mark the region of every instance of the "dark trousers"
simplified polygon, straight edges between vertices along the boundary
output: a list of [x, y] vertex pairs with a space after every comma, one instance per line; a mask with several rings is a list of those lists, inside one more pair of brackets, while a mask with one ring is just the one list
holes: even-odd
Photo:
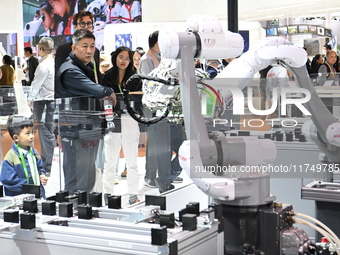
[[[41, 146], [41, 155], [44, 165], [46, 172], [50, 172], [52, 163], [53, 156], [53, 152], [56, 145], [56, 139], [54, 133], [54, 121], [53, 117], [55, 108], [55, 102], [48, 100], [44, 100], [40, 101], [34, 101], [34, 108], [35, 118], [38, 124], [38, 128], [39, 138]], [[43, 114], [45, 111], [45, 117], [43, 120]]]
[[60, 113], [59, 120], [58, 118], [63, 154], [63, 167], [65, 183], [65, 190], [68, 190], [70, 194], [74, 194], [77, 190], [83, 190], [90, 192], [94, 186], [96, 178], [96, 167], [95, 163], [99, 145], [99, 141], [102, 137], [103, 133], [102, 126], [102, 119], [97, 117], [97, 114], [94, 115], [94, 111], [99, 111], [103, 110], [99, 106], [99, 100], [95, 98], [80, 97], [82, 98], [75, 98], [63, 99], [61, 104], [59, 105]]
[[[182, 143], [183, 139], [183, 126], [168, 122], [168, 120], [163, 120], [155, 124], [149, 125], [147, 128], [147, 133], [148, 141], [147, 139], [146, 158], [146, 175], [145, 175], [147, 179], [155, 179], [156, 177], [157, 169], [159, 174], [158, 183], [163, 187], [168, 187], [176, 176], [180, 174], [182, 169], [179, 164], [178, 157], [178, 152], [179, 148]], [[172, 161], [173, 152], [177, 153]]]
[[79, 190], [85, 190], [88, 192], [90, 192], [94, 186], [96, 177], [96, 171], [95, 162], [98, 150], [99, 139], [94, 139], [90, 140], [82, 139], [66, 138], [62, 138], [63, 161], [63, 165], [65, 184], [65, 190], [68, 190], [70, 194], [72, 194]]

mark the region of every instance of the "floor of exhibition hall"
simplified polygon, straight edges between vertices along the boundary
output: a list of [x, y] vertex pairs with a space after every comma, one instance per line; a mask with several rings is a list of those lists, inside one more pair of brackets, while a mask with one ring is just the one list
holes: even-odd
[[[119, 183], [114, 185], [114, 195], [122, 195], [122, 208], [129, 206], [129, 196], [127, 184], [127, 177], [121, 177], [121, 172], [123, 172], [125, 167], [125, 158], [120, 158], [119, 161], [118, 173], [117, 175]], [[145, 156], [138, 157], [139, 183], [139, 192], [138, 197], [141, 201], [145, 201], [145, 195], [160, 195], [158, 188], [150, 188], [144, 185], [145, 167]], [[59, 172], [53, 168], [50, 174], [49, 180], [46, 186], [46, 193], [47, 197], [52, 196], [61, 189], [59, 183], [60, 177]], [[183, 170], [180, 175], [183, 179], [183, 183], [174, 183], [175, 189], [177, 189], [188, 185], [192, 183], [191, 179], [187, 175]], [[95, 187], [93, 188], [93, 192], [102, 192], [102, 186], [101, 179], [102, 175], [101, 171], [97, 168], [97, 175]], [[61, 180], [63, 186], [63, 176]]]

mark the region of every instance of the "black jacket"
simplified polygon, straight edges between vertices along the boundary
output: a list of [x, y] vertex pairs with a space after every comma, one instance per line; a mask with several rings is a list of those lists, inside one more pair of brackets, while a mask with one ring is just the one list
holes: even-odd
[[[121, 93], [121, 91], [119, 88], [119, 86], [117, 80], [117, 76], [116, 78], [113, 71], [113, 67], [112, 67], [104, 73], [103, 78], [102, 84], [105, 86], [111, 87], [114, 91], [114, 93]], [[135, 86], [131, 87], [129, 91], [133, 92], [136, 91], [142, 91], [142, 87], [141, 84], [136, 84]]]
[[[110, 69], [106, 71], [103, 77], [103, 85], [112, 88], [117, 98], [117, 103], [115, 107], [113, 109], [115, 113], [119, 115], [123, 113], [123, 109], [125, 109], [125, 103], [124, 103], [121, 89], [119, 87], [116, 76], [114, 76], [113, 67], [110, 68]], [[142, 102], [141, 104], [142, 95], [136, 94], [130, 94], [129, 97], [130, 102], [133, 102], [135, 112], [136, 111], [140, 113], [138, 114], [142, 114]], [[131, 87], [129, 91], [132, 92], [139, 91], [143, 90], [139, 83], [135, 85], [135, 86]]]
[[39, 64], [39, 60], [35, 57], [32, 55], [27, 61], [28, 66], [29, 78], [29, 82], [32, 82], [34, 78], [35, 71], [37, 67]]
[[[55, 56], [55, 73], [57, 73], [57, 72], [60, 67], [65, 61], [71, 52], [72, 50], [71, 45], [72, 47], [72, 42], [68, 42], [68, 43], [63, 44], [58, 47]], [[99, 82], [100, 85], [102, 81], [102, 75], [101, 75], [99, 67], [100, 63], [100, 53], [98, 49], [96, 47], [95, 51], [94, 58], [96, 66], [98, 82]]]
[[113, 93], [113, 89], [96, 83], [93, 70], [93, 65], [91, 62], [86, 66], [71, 52], [66, 60], [60, 67], [56, 74], [55, 81], [55, 98], [76, 97], [89, 97], [102, 98], [110, 95]]

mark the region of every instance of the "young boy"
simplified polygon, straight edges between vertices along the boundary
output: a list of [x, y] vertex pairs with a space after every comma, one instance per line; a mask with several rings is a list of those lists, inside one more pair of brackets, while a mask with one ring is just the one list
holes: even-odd
[[22, 193], [23, 184], [31, 184], [40, 185], [41, 193], [41, 197], [45, 198], [45, 193], [43, 185], [46, 185], [47, 181], [46, 173], [40, 156], [36, 150], [33, 147], [34, 134], [33, 129], [33, 122], [26, 118], [19, 116], [12, 116], [8, 118], [7, 128], [9, 133], [14, 142], [11, 149], [7, 153], [4, 159], [0, 175], [0, 181], [4, 186], [5, 196], [14, 196]]

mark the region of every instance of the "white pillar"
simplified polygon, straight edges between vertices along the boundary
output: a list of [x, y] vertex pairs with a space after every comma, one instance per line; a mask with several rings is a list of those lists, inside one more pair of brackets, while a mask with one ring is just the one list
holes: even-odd
[[325, 26], [326, 28], [330, 28], [330, 24], [331, 16], [329, 12], [325, 14], [325, 18], [326, 18], [325, 22]]

